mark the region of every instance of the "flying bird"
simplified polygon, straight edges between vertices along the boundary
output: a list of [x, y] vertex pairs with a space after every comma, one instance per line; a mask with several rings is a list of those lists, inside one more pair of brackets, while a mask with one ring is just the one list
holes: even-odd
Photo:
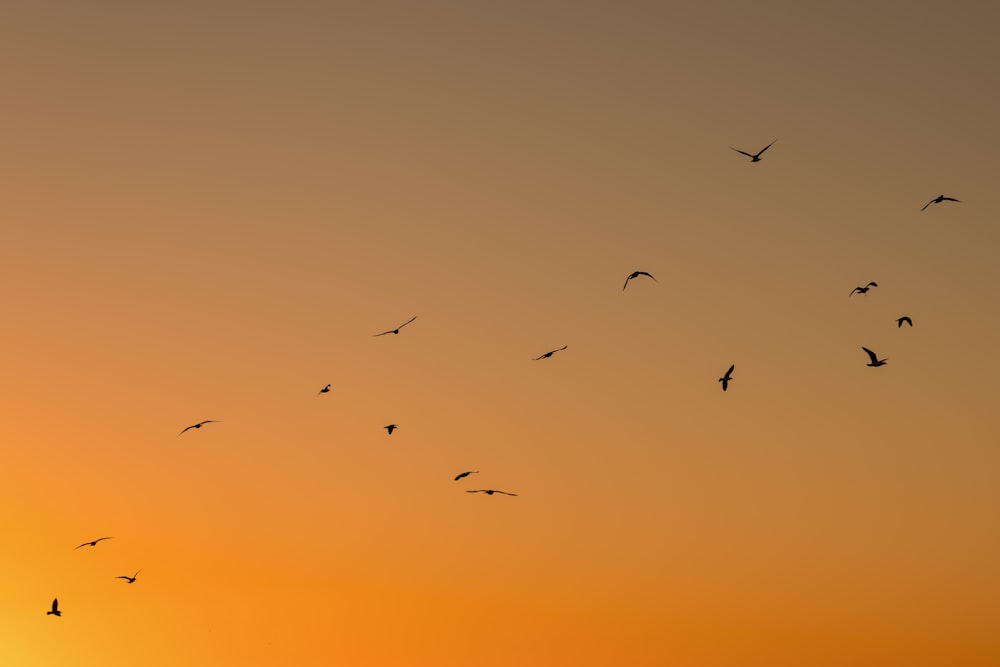
[[466, 477], [472, 474], [476, 474], [480, 471], [467, 471], [461, 473], [454, 478], [454, 481], [457, 481]]
[[744, 151], [731, 147], [730, 148], [735, 151], [744, 155], [750, 157], [752, 162], [756, 162], [760, 161], [760, 156], [777, 140], [775, 140], [763, 148], [755, 154], [748, 153]]
[[177, 437], [189, 430], [193, 428], [194, 429], [200, 429], [204, 425], [208, 423], [214, 423], [218, 420], [206, 420], [195, 424], [194, 424], [185, 428], [179, 433]]
[[902, 316], [896, 320], [898, 328], [900, 328], [905, 321], [911, 328], [913, 325], [911, 318], [907, 316]]
[[130, 584], [134, 583], [136, 580], [138, 573], [142, 571], [141, 570], [140, 568], [132, 577], [126, 576], [119, 576], [114, 578], [118, 578], [127, 580], [127, 583]]
[[416, 319], [416, 315], [414, 317], [394, 329], [385, 331], [384, 332], [373, 335], [374, 337], [381, 336], [391, 333], [394, 334], [398, 334], [400, 329], [412, 322]]
[[623, 292], [631, 280], [636, 278], [641, 275], [647, 276], [657, 282], [654, 276], [647, 272], [643, 271], [634, 271], [627, 277], [625, 283], [623, 287]]
[[481, 490], [468, 490], [467, 493], [484, 493], [488, 495], [492, 495], [496, 493], [512, 496], [517, 496], [518, 494], [511, 493], [503, 491], [491, 489], [483, 489]]
[[92, 546], [92, 547], [96, 546], [98, 542], [109, 539], [112, 539], [112, 537], [102, 537], [91, 541], [83, 543], [74, 548], [74, 550], [78, 549], [84, 546]]
[[556, 352], [564, 350], [568, 348], [568, 345], [563, 346], [563, 347], [547, 352], [542, 355], [538, 357], [534, 358], [534, 360], [539, 360], [551, 357]]
[[867, 294], [871, 287], [878, 287], [878, 284], [874, 282], [870, 282], [864, 287], [859, 286], [855, 288], [849, 295], [850, 298], [855, 293], [859, 293], [863, 295]]
[[332, 385], [328, 384], [317, 393], [317, 397], [324, 393], [327, 393], [331, 391], [331, 386]]
[[872, 367], [876, 367], [881, 366], [886, 364], [887, 359], [883, 359], [879, 360], [875, 352], [865, 347], [861, 348], [867, 353], [870, 358], [870, 363], [866, 366]]
[[726, 391], [729, 383], [732, 379], [732, 372], [734, 371], [735, 365], [733, 364], [726, 372], [724, 376], [717, 381], [722, 382], [722, 387], [723, 391]]
[[393, 430], [398, 428], [398, 425], [394, 423], [388, 425], [383, 427], [387, 430], [389, 435], [393, 434]]
[[47, 611], [45, 615], [50, 615], [61, 616], [62, 612], [58, 608], [58, 599], [54, 598], [51, 606], [51, 610]]
[[940, 203], [944, 201], [950, 201], [957, 202], [961, 203], [961, 200], [955, 199], [957, 198], [948, 197], [942, 194], [928, 202], [921, 210], [922, 211], [926, 210], [930, 205]]

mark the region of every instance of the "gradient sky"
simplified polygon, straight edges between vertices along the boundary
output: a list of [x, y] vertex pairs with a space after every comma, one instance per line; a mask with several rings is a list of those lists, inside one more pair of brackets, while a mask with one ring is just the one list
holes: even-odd
[[[0, 32], [3, 111], [0, 405], [4, 408], [0, 662], [5, 665], [189, 665], [833, 667], [985, 666], [1000, 664], [1000, 453], [996, 429], [1000, 273], [996, 160], [1000, 154], [1000, 8], [985, 2], [730, 2], [21, 2], [6, 6]], [[778, 140], [756, 165], [729, 148], [753, 151]], [[734, 382], [724, 394], [716, 380], [735, 362]], [[890, 361], [869, 369], [863, 345]], [[657, 277], [621, 288], [634, 269]], [[475, 488], [505, 489], [518, 497], [464, 493]], [[372, 337], [417, 315], [398, 336]], [[880, 284], [865, 297], [847, 294], [870, 280]], [[220, 422], [176, 436], [183, 427], [208, 418]], [[941, 193], [963, 201], [920, 207]], [[43, 614], [57, 595], [65, 616]], [[72, 548], [98, 536], [114, 536], [93, 548]], [[134, 585], [113, 578], [143, 568]]]

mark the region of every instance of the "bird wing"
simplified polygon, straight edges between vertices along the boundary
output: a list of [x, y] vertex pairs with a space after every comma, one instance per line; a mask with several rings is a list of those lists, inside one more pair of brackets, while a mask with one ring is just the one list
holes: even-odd
[[626, 280], [623, 287], [623, 292], [627, 286], [629, 282], [633, 277], [633, 276], [631, 273], [626, 279]]
[[950, 197], [941, 197], [942, 201], [948, 201], [961, 202], [958, 199]]
[[58, 599], [54, 597], [52, 604], [52, 608], [51, 606], [52, 611], [57, 611], [58, 609]]
[[178, 435], [178, 436], [191, 429], [195, 427], [193, 425], [183, 429]]
[[643, 271], [639, 272], [640, 275], [644, 275], [649, 277], [655, 281], [656, 281], [655, 277], [651, 274], [647, 272]]
[[375, 337], [382, 336], [394, 332], [391, 330], [380, 333], [372, 335]]
[[741, 150], [731, 147], [729, 147], [733, 150], [746, 156], [753, 158], [755, 156], [751, 154]]
[[457, 475], [454, 479], [454, 481], [457, 481], [467, 476], [470, 473], [464, 472]]
[[396, 331], [401, 328], [412, 322], [416, 319], [416, 315], [412, 318], [398, 327], [397, 327]]
[[776, 139], [769, 144], [760, 150], [756, 155], [758, 157], [775, 143]]
[[512, 496], [517, 496], [518, 494], [511, 493], [498, 490], [497, 490], [494, 492]]
[[863, 346], [862, 348], [868, 355], [873, 363], [877, 363], [878, 359], [877, 360], [877, 356], [874, 352], [867, 348]]
[[729, 378], [734, 370], [735, 366], [735, 364], [733, 364], [728, 370], [725, 375], [725, 377]]
[[878, 285], [876, 282], [872, 281], [871, 281], [867, 284], [868, 287], [875, 286], [877, 287]]
[[923, 211], [933, 203], [935, 202], [936, 198], [930, 201], [921, 208], [921, 211]]
[[467, 490], [468, 493], [474, 493], [483, 492], [486, 490]]

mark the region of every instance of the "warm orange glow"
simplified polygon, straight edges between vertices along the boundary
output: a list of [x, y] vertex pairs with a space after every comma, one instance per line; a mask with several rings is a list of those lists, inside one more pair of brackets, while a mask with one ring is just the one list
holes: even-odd
[[[1000, 664], [997, 411], [1000, 208], [996, 194], [998, 9], [982, 2], [952, 14], [923, 1], [892, 7], [575, 2], [429, 3], [24, 3], [4, 15], [3, 329], [3, 548], [0, 665], [312, 665], [390, 666], [977, 667]], [[889, 362], [870, 369], [862, 345]], [[735, 364], [726, 393], [716, 380]], [[64, 616], [44, 615], [56, 596]]]

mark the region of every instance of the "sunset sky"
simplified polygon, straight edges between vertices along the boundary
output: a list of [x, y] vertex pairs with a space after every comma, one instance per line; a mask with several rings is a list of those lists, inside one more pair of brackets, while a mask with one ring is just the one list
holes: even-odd
[[[215, 667], [222, 665], [563, 667], [988, 667], [1000, 664], [1000, 439], [997, 435], [1000, 310], [1000, 4], [979, 2], [713, 2], [593, 1], [10, 2], [1, 21], [0, 300], [3, 305], [0, 658], [2, 666]], [[754, 153], [775, 140], [756, 164], [730, 147]], [[871, 369], [863, 345], [889, 362]], [[417, 316], [397, 335], [373, 336]], [[941, 194], [961, 200], [920, 208]], [[728, 392], [717, 380], [735, 363]], [[57, 596], [63, 617], [44, 614]], [[465, 493], [499, 488], [518, 496]]]

